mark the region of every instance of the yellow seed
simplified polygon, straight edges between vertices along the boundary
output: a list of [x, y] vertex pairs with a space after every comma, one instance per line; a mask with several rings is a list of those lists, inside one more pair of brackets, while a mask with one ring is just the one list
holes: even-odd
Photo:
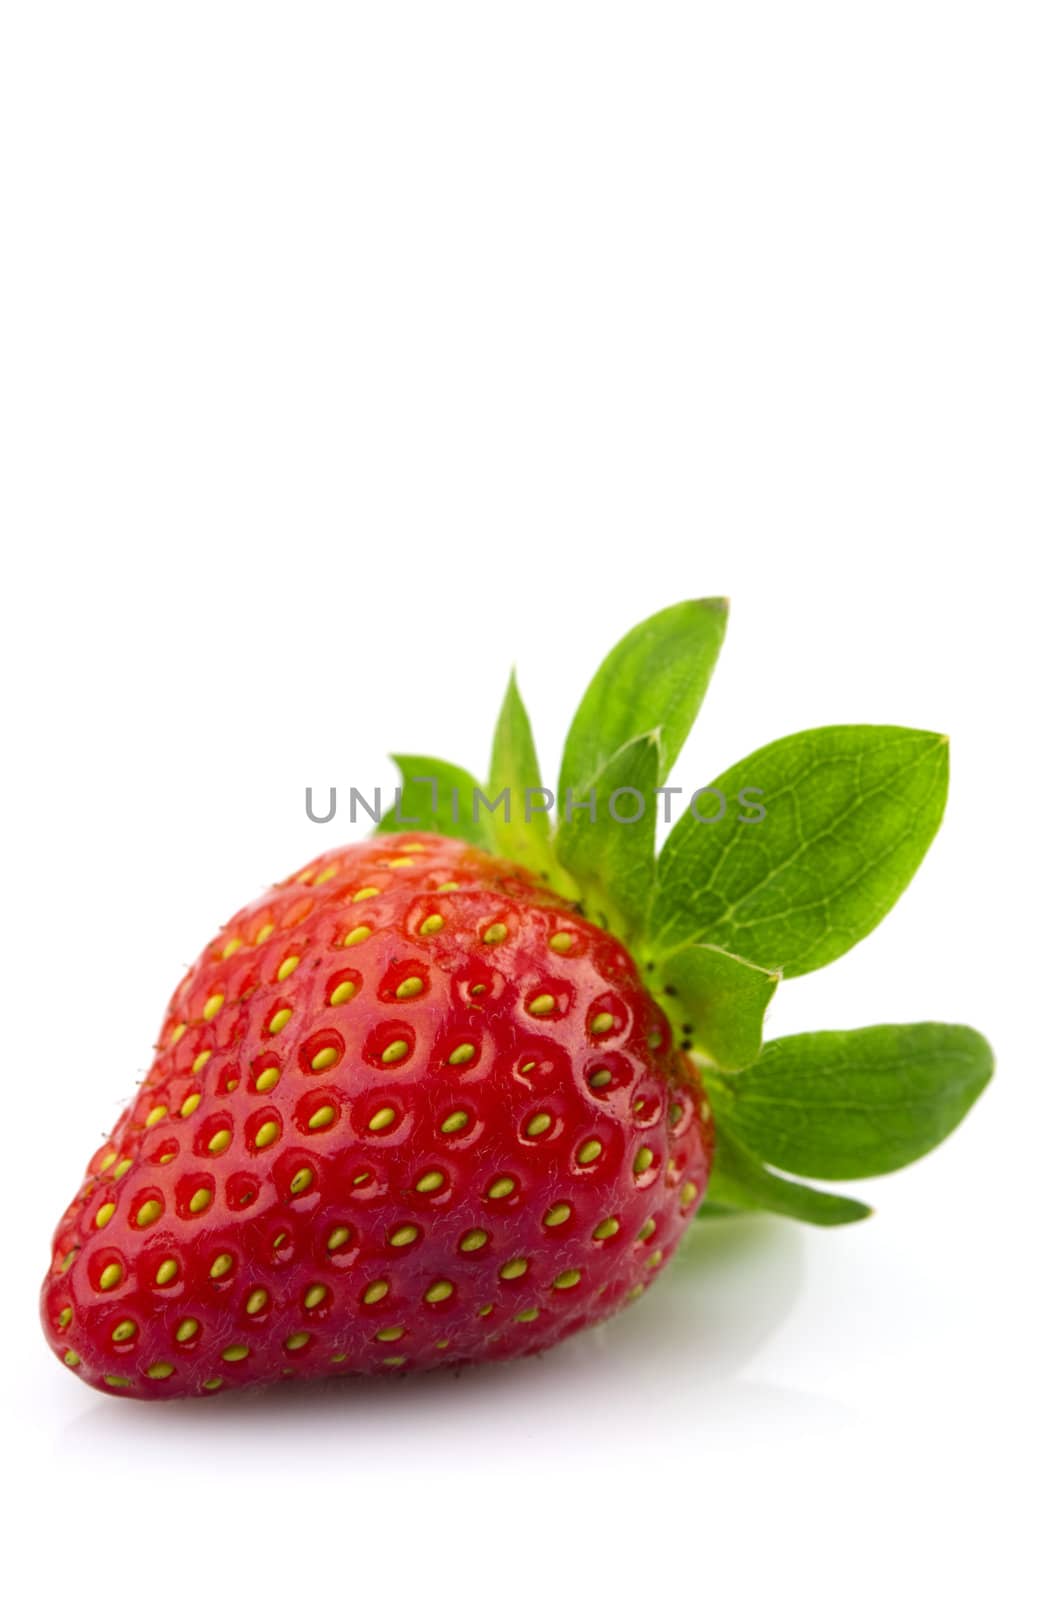
[[426, 1292], [424, 1298], [429, 1303], [434, 1304], [442, 1302], [450, 1298], [454, 1291], [454, 1285], [446, 1280], [437, 1280]]
[[487, 928], [482, 937], [482, 942], [489, 945], [497, 944], [504, 941], [508, 934], [508, 928], [506, 924], [497, 922]]
[[213, 1391], [221, 1387], [223, 1382], [222, 1378], [218, 1377], [212, 1377], [205, 1380], [202, 1386], [204, 1390]]
[[182, 1118], [186, 1118], [192, 1114], [197, 1108], [201, 1102], [202, 1096], [196, 1092], [187, 1096], [180, 1106], [180, 1114]]
[[636, 1284], [630, 1291], [628, 1297], [629, 1300], [634, 1300], [640, 1297], [644, 1291], [644, 1285], [640, 1284]]
[[385, 1280], [376, 1280], [366, 1287], [362, 1297], [364, 1304], [374, 1304], [385, 1298], [389, 1291], [389, 1283]]
[[406, 1357], [399, 1355], [384, 1358], [381, 1364], [385, 1366], [394, 1367], [400, 1367], [406, 1364]]
[[147, 1115], [145, 1119], [145, 1126], [150, 1127], [155, 1125], [167, 1116], [167, 1107], [164, 1105], [157, 1105]]
[[396, 1229], [389, 1237], [389, 1243], [396, 1247], [403, 1247], [412, 1243], [419, 1237], [419, 1229], [411, 1223]]
[[620, 1224], [617, 1218], [610, 1217], [603, 1220], [593, 1231], [593, 1238], [603, 1240], [613, 1236], [619, 1231]]
[[241, 1344], [232, 1344], [222, 1351], [222, 1359], [227, 1362], [238, 1362], [244, 1360], [249, 1354], [249, 1347]]
[[326, 1247], [328, 1251], [333, 1252], [341, 1248], [351, 1238], [351, 1229], [345, 1226], [338, 1226], [332, 1230], [328, 1237]]
[[422, 923], [418, 932], [423, 936], [428, 936], [437, 932], [444, 926], [444, 920], [439, 914], [430, 914]]
[[129, 1158], [124, 1158], [115, 1166], [113, 1175], [116, 1181], [124, 1176], [132, 1167], [134, 1162]]
[[536, 1308], [530, 1308], [519, 1313], [512, 1319], [516, 1322], [532, 1322], [538, 1318], [539, 1312]]
[[383, 1342], [393, 1342], [401, 1338], [405, 1334], [405, 1329], [400, 1326], [396, 1326], [380, 1329], [375, 1336], [378, 1341]]
[[259, 945], [265, 942], [272, 934], [274, 930], [274, 925], [270, 923], [265, 923], [258, 931], [255, 937], [255, 944]]
[[494, 1199], [504, 1198], [513, 1192], [516, 1186], [515, 1180], [509, 1177], [503, 1177], [494, 1181], [487, 1190], [488, 1197]]
[[156, 1285], [163, 1286], [170, 1282], [179, 1274], [179, 1264], [175, 1258], [167, 1258], [159, 1266], [155, 1275]]
[[450, 1134], [458, 1132], [465, 1128], [469, 1121], [469, 1114], [463, 1111], [458, 1111], [449, 1115], [442, 1123], [440, 1131], [444, 1134]]
[[369, 1181], [372, 1175], [369, 1171], [363, 1170], [352, 1177], [352, 1188]]
[[486, 1245], [488, 1237], [487, 1233], [480, 1229], [474, 1229], [467, 1232], [460, 1241], [460, 1249], [465, 1252], [474, 1252]]
[[189, 1202], [189, 1209], [193, 1214], [197, 1214], [207, 1208], [213, 1199], [210, 1188], [201, 1187], [195, 1191]]
[[614, 1016], [608, 1012], [602, 1012], [595, 1015], [590, 1021], [590, 1030], [592, 1034], [601, 1034], [609, 1031], [614, 1025]]
[[398, 999], [412, 998], [420, 994], [424, 987], [423, 981], [418, 977], [410, 977], [400, 983], [395, 992]]
[[539, 1137], [552, 1126], [552, 1118], [544, 1112], [537, 1114], [530, 1119], [525, 1126], [525, 1136], [530, 1137]]
[[193, 1074], [198, 1074], [210, 1058], [212, 1053], [211, 1049], [205, 1049], [198, 1054], [192, 1064], [191, 1070]]
[[297, 1170], [290, 1183], [290, 1192], [294, 1195], [304, 1192], [311, 1184], [313, 1180], [313, 1173], [311, 1169], [304, 1167]]
[[556, 952], [564, 954], [570, 949], [574, 941], [572, 934], [565, 932], [557, 932], [550, 938], [549, 943], [550, 948]]
[[381, 1060], [385, 1063], [390, 1064], [400, 1060], [408, 1053], [408, 1044], [402, 1040], [396, 1040], [387, 1046], [382, 1053]]
[[695, 1198], [697, 1194], [697, 1186], [693, 1181], [689, 1181], [683, 1185], [680, 1194], [680, 1204], [684, 1207], [688, 1206]]
[[208, 1021], [213, 1019], [223, 1007], [225, 1000], [224, 994], [220, 993], [215, 993], [210, 996], [204, 1006], [203, 1011], [203, 1018]]
[[524, 1276], [528, 1269], [528, 1261], [524, 1258], [516, 1258], [506, 1263], [501, 1267], [499, 1275], [502, 1279], [513, 1280]]
[[95, 1225], [98, 1229], [104, 1227], [114, 1215], [116, 1208], [115, 1203], [107, 1202], [98, 1209], [95, 1215]]
[[379, 889], [375, 887], [366, 887], [357, 891], [352, 897], [352, 902], [360, 902], [374, 897], [380, 893]]
[[599, 1088], [604, 1087], [610, 1083], [613, 1075], [608, 1069], [600, 1069], [590, 1076], [589, 1080], [590, 1087]]
[[425, 1173], [417, 1182], [415, 1186], [417, 1191], [423, 1193], [430, 1193], [436, 1191], [443, 1186], [446, 1180], [444, 1174], [436, 1170]]
[[350, 980], [344, 980], [333, 989], [329, 997], [329, 1003], [333, 1006], [344, 1004], [352, 998], [355, 992], [355, 983]]
[[268, 1027], [271, 1035], [275, 1035], [283, 1029], [292, 1016], [292, 1012], [291, 1008], [280, 1008], [273, 1016], [270, 1020]]
[[443, 893], [457, 890], [459, 886], [457, 882], [452, 880], [443, 883], [438, 886], [437, 891]]
[[208, 1150], [212, 1153], [217, 1154], [225, 1150], [231, 1141], [231, 1132], [227, 1129], [220, 1129], [214, 1133], [208, 1143]]
[[544, 1224], [551, 1227], [560, 1225], [570, 1217], [572, 1207], [567, 1203], [561, 1202], [551, 1207], [544, 1216]]
[[367, 925], [362, 924], [355, 927], [348, 932], [343, 941], [344, 947], [353, 947], [363, 942], [369, 937], [371, 930]]
[[647, 1260], [647, 1266], [652, 1269], [660, 1265], [663, 1259], [663, 1251], [657, 1248], [650, 1256]]
[[112, 1331], [112, 1340], [117, 1343], [126, 1343], [134, 1337], [137, 1331], [135, 1322], [129, 1319], [124, 1319], [118, 1323]]
[[308, 1289], [303, 1299], [304, 1306], [309, 1309], [314, 1308], [327, 1298], [328, 1290], [324, 1285], [315, 1284]]
[[596, 1160], [602, 1151], [602, 1143], [596, 1139], [591, 1139], [582, 1144], [577, 1152], [576, 1159], [578, 1164], [587, 1165]]
[[99, 1284], [100, 1290], [108, 1290], [113, 1288], [122, 1280], [123, 1274], [121, 1266], [117, 1263], [109, 1263], [100, 1274]]
[[640, 1175], [644, 1172], [651, 1166], [653, 1159], [653, 1152], [647, 1147], [641, 1147], [634, 1158], [633, 1169], [636, 1175]]
[[416, 841], [408, 843], [401, 848], [408, 854], [425, 853], [426, 846], [422, 843]]
[[286, 958], [279, 966], [276, 973], [276, 981], [282, 982], [292, 975], [299, 965], [300, 957], [293, 955]]
[[318, 1109], [308, 1120], [308, 1127], [316, 1131], [328, 1127], [336, 1118], [336, 1109], [332, 1106], [326, 1105]]
[[297, 1350], [305, 1347], [310, 1342], [310, 1335], [305, 1332], [297, 1332], [287, 1337], [284, 1342], [286, 1350]]
[[199, 1330], [199, 1322], [193, 1318], [185, 1318], [179, 1323], [174, 1337], [178, 1343], [184, 1343], [190, 1341]]
[[436, 1342], [436, 1348], [441, 1350], [449, 1347], [450, 1341], [449, 1339], [444, 1339]]
[[58, 1318], [58, 1324], [61, 1329], [65, 1329], [71, 1322], [73, 1318], [73, 1312], [72, 1307], [66, 1306], [60, 1312]]
[[652, 1030], [648, 1036], [648, 1043], [651, 1049], [655, 1050], [659, 1049], [663, 1041], [663, 1036], [659, 1030]]
[[266, 1122], [259, 1128], [254, 1137], [254, 1142], [257, 1148], [265, 1148], [277, 1139], [280, 1131], [278, 1123], [271, 1120]]
[[331, 1363], [344, 1363], [348, 1358], [348, 1354], [345, 1352], [340, 1352], [333, 1354], [330, 1358]]
[[160, 1164], [168, 1164], [176, 1158], [177, 1151], [164, 1151], [158, 1158]]
[[409, 856], [400, 856], [389, 860], [386, 864], [389, 869], [401, 869], [412, 866], [415, 864]]
[[337, 875], [339, 869], [337, 863], [332, 863], [321, 870], [313, 880], [314, 886], [318, 886], [329, 881]]
[[101, 1160], [99, 1169], [101, 1173], [107, 1171], [111, 1165], [113, 1165], [116, 1159], [116, 1152], [112, 1151], [108, 1151]]
[[338, 1058], [340, 1052], [335, 1047], [327, 1046], [318, 1051], [311, 1060], [311, 1069], [315, 1071], [325, 1070], [334, 1065]]
[[558, 1275], [553, 1282], [553, 1287], [562, 1290], [570, 1288], [579, 1283], [581, 1279], [581, 1272], [575, 1269], [569, 1269]]
[[176, 1024], [171, 1033], [170, 1040], [171, 1045], [178, 1043], [187, 1030], [187, 1024], [180, 1022]]
[[64, 1361], [69, 1367], [74, 1367], [80, 1364], [80, 1357], [72, 1350], [68, 1350], [63, 1357]]
[[105, 1383], [114, 1388], [126, 1387], [131, 1386], [131, 1381], [128, 1377], [115, 1375], [107, 1375], [104, 1379]]
[[541, 994], [532, 999], [528, 1004], [527, 1009], [532, 1015], [538, 1016], [550, 1014], [556, 1008], [556, 998], [550, 994]]
[[392, 1107], [384, 1107], [375, 1113], [369, 1121], [368, 1126], [371, 1131], [381, 1131], [387, 1128], [395, 1121], [397, 1113]]
[[164, 1361], [160, 1361], [151, 1364], [147, 1369], [147, 1377], [158, 1380], [164, 1379], [172, 1375], [175, 1369], [173, 1365]]
[[236, 951], [242, 947], [242, 941], [237, 935], [230, 939], [221, 952], [221, 959], [227, 959], [233, 955]]
[[260, 1288], [255, 1290], [249, 1295], [245, 1305], [245, 1311], [250, 1315], [254, 1315], [266, 1307], [269, 1301], [269, 1295], [265, 1289]]
[[643, 1242], [651, 1237], [656, 1230], [656, 1222], [651, 1218], [646, 1221], [637, 1233], [637, 1240]]
[[448, 1063], [455, 1066], [464, 1064], [471, 1060], [476, 1054], [476, 1047], [470, 1043], [465, 1043], [457, 1047], [448, 1058]]
[[233, 1256], [228, 1253], [222, 1253], [215, 1258], [210, 1267], [210, 1276], [215, 1279], [225, 1275], [233, 1266]]

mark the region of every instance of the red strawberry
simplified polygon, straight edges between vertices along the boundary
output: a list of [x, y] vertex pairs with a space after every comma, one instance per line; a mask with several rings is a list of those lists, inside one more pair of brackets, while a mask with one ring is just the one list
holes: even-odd
[[169, 1005], [155, 1062], [58, 1227], [42, 1300], [43, 1322], [54, 1351], [92, 1385], [144, 1399], [278, 1379], [501, 1358], [534, 1352], [612, 1313], [646, 1286], [670, 1255], [706, 1188], [711, 1140], [705, 1094], [625, 948], [521, 870], [452, 839], [410, 834], [332, 850], [231, 920], [184, 979]]
[[[699, 1208], [712, 1167], [711, 1215], [758, 1208], [829, 1226], [869, 1215], [862, 1202], [792, 1181], [784, 1172], [834, 1180], [880, 1174], [922, 1156], [954, 1127], [990, 1079], [992, 1055], [973, 1030], [936, 1023], [790, 1036], [762, 1045], [763, 1014], [782, 975], [813, 971], [869, 932], [906, 884], [940, 821], [948, 777], [944, 742], [938, 736], [892, 727], [830, 727], [776, 741], [697, 792], [655, 859], [656, 803], [699, 706], [724, 633], [722, 601], [675, 605], [632, 630], [609, 655], [581, 701], [564, 746], [556, 823], [549, 823], [527, 713], [511, 680], [494, 739], [486, 820], [469, 773], [430, 758], [399, 758], [404, 785], [376, 840], [328, 852], [228, 923], [173, 995], [152, 1068], [59, 1225], [42, 1297], [43, 1327], [56, 1354], [95, 1387], [144, 1399], [201, 1393], [291, 1376], [382, 1372], [529, 1354], [611, 1314], [650, 1284]], [[427, 805], [434, 832], [402, 834], [409, 806]]]

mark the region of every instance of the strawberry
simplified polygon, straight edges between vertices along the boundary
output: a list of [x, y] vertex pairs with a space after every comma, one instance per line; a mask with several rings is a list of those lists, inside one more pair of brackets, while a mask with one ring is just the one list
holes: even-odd
[[42, 1306], [52, 1347], [90, 1383], [142, 1398], [345, 1370], [373, 1372], [527, 1354], [609, 1314], [645, 1287], [669, 1257], [705, 1189], [712, 1140], [706, 1096], [624, 946], [522, 872], [452, 839], [412, 834], [332, 850], [232, 919], [201, 956], [170, 1001], [153, 1068], [102, 1148], [58, 1229]]
[[[704, 827], [676, 863], [653, 855], [653, 799], [703, 692], [722, 633], [721, 607], [696, 603], [653, 617], [619, 644], [587, 692], [565, 749], [565, 812], [551, 829], [541, 808], [481, 820], [471, 778], [441, 763], [400, 759], [405, 783], [375, 839], [330, 850], [230, 919], [172, 995], [151, 1067], [57, 1227], [40, 1304], [53, 1351], [84, 1380], [106, 1392], [151, 1399], [341, 1372], [375, 1374], [531, 1354], [614, 1313], [653, 1283], [703, 1202], [713, 1160], [715, 1103], [721, 1171], [708, 1210], [773, 1209], [822, 1223], [853, 1220], [867, 1208], [782, 1178], [776, 1169], [844, 1177], [853, 1133], [836, 1104], [817, 1112], [805, 1058], [778, 1068], [778, 1044], [761, 1046], [762, 1015], [781, 973], [807, 957], [764, 962], [763, 931], [788, 953], [798, 880], [784, 887], [777, 916], [756, 885], [786, 873], [790, 841], [773, 844], [784, 865], [765, 869], [763, 839], [749, 859], [755, 886], [733, 885], [743, 833], [724, 835], [720, 859], [703, 866]], [[958, 1120], [985, 1080], [984, 1059], [956, 1029], [937, 1041], [873, 1029], [872, 1068], [884, 1049], [921, 1062], [922, 1077], [902, 1115], [908, 1139], [929, 1101], [926, 1056], [940, 1081], [933, 1142]], [[492, 785], [541, 791], [527, 716], [511, 682], [495, 742]], [[854, 1035], [799, 1035], [788, 1044], [820, 1038], [836, 1084], [850, 1055], [867, 1077], [867, 1046]], [[763, 760], [761, 793], [792, 796], [801, 774]], [[609, 776], [611, 825], [598, 829], [587, 773]], [[408, 831], [404, 808], [426, 798], [416, 785], [431, 787], [430, 831]], [[859, 938], [862, 912], [847, 883], [840, 919]], [[614, 816], [614, 793], [643, 799], [634, 823]], [[727, 885], [733, 898], [696, 907], [703, 882]], [[814, 1133], [794, 1096], [803, 1073]], [[881, 1156], [861, 1155], [862, 1170], [886, 1170]]]

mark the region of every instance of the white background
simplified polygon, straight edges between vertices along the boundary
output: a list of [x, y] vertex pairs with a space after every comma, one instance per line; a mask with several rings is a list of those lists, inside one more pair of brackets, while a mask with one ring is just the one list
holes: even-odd
[[[52, 1568], [67, 1594], [634, 1594], [857, 1596], [1052, 1592], [1058, 1392], [1059, 932], [1058, 584], [1061, 407], [1060, 12], [1054, 4], [642, 4], [154, 5], [11, 4], [0, 34], [5, 738], [3, 1260], [7, 1559], [27, 1577]], [[389, 782], [388, 749], [429, 749], [482, 769], [495, 707], [516, 658], [550, 772], [574, 701], [607, 645], [654, 607], [701, 592], [732, 595], [731, 636], [676, 781], [696, 786], [769, 737], [821, 722], [882, 719], [951, 733], [954, 787], [944, 833], [890, 921], [840, 964], [783, 989], [770, 1031], [940, 1017], [981, 1026], [997, 1046], [998, 1078], [956, 1138], [910, 1172], [855, 1188], [878, 1208], [869, 1224], [822, 1234], [771, 1218], [698, 1228], [660, 1287], [616, 1323], [523, 1367], [152, 1408], [100, 1398], [56, 1365], [36, 1327], [36, 1295], [53, 1223], [141, 1070], [169, 990], [217, 925], [268, 882], [346, 834], [305, 820], [303, 787]]]

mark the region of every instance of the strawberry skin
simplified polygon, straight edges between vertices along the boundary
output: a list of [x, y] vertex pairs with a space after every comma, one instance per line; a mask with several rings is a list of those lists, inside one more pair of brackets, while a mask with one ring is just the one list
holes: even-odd
[[101, 1150], [56, 1231], [41, 1303], [43, 1326], [57, 1356], [100, 1391], [151, 1399], [341, 1372], [379, 1373], [532, 1354], [609, 1315], [643, 1291], [670, 1256], [703, 1197], [713, 1153], [710, 1112], [696, 1075], [624, 947], [518, 868], [448, 838], [409, 833], [331, 850], [233, 918], [207, 948], [172, 997], [151, 1070]]

